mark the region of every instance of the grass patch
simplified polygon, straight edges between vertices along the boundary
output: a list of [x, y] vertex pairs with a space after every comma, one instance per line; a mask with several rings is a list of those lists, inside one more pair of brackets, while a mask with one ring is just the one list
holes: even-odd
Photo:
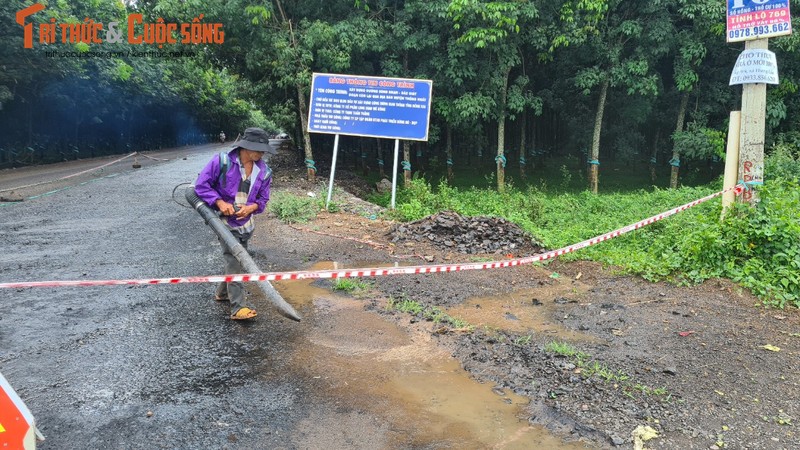
[[391, 297], [387, 300], [386, 310], [393, 310], [410, 314], [438, 324], [443, 324], [448, 325], [454, 329], [473, 331], [474, 326], [461, 318], [450, 316], [440, 308], [436, 306], [426, 306], [421, 303], [406, 297], [398, 299]]
[[281, 220], [287, 223], [305, 223], [316, 217], [316, 213], [319, 209], [317, 200], [313, 198], [286, 193], [274, 193], [268, 204], [269, 211], [274, 214]]
[[647, 396], [662, 397], [664, 401], [669, 401], [671, 396], [665, 388], [652, 388], [632, 381], [630, 375], [621, 370], [615, 370], [607, 365], [591, 359], [590, 355], [579, 350], [569, 343], [556, 341], [551, 341], [545, 345], [544, 350], [547, 352], [571, 359], [575, 364], [578, 373], [585, 378], [595, 376], [607, 383], [612, 383], [620, 388], [624, 395], [634, 399], [636, 393]]
[[332, 291], [340, 291], [353, 294], [354, 293], [362, 292], [368, 290], [371, 286], [370, 282], [361, 281], [356, 279], [348, 278], [336, 278], [332, 283]]
[[[593, 260], [620, 267], [626, 272], [640, 275], [649, 280], [666, 280], [681, 284], [697, 283], [715, 277], [728, 278], [749, 289], [769, 307], [800, 306], [800, 199], [800, 151], [778, 146], [767, 160], [765, 172], [776, 174], [775, 178], [768, 178], [759, 191], [761, 201], [755, 208], [736, 204], [721, 221], [721, 201], [714, 199], [638, 230], [588, 248], [561, 256], [562, 260]], [[592, 194], [588, 191], [572, 192], [556, 192], [530, 186], [523, 190], [510, 186], [503, 194], [491, 188], [457, 188], [442, 182], [434, 188], [425, 179], [413, 179], [410, 187], [399, 190], [396, 210], [390, 213], [398, 220], [416, 220], [443, 210], [452, 210], [462, 215], [502, 217], [517, 224], [547, 247], [553, 249], [570, 245], [639, 221], [721, 190], [721, 181], [717, 180], [700, 186], [671, 189], [654, 188]], [[388, 203], [388, 199], [376, 198], [378, 202]]]
[[561, 356], [566, 357], [574, 357], [580, 360], [584, 360], [589, 356], [584, 353], [579, 351], [572, 345], [568, 343], [564, 342], [557, 341], [553, 341], [545, 344], [545, 351]]

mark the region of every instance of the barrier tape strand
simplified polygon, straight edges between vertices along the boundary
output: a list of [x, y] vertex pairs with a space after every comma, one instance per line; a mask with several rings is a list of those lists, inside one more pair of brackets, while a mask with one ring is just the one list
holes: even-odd
[[0, 192], [13, 191], [26, 188], [33, 187], [58, 181], [60, 181], [78, 176], [87, 173], [92, 172], [104, 168], [117, 163], [135, 155], [139, 152], [133, 152], [123, 157], [102, 165], [59, 178], [21, 186], [9, 188], [0, 189]]
[[545, 261], [569, 253], [612, 239], [664, 219], [722, 195], [732, 189], [739, 196], [746, 188], [742, 185], [738, 185], [709, 195], [640, 221], [569, 246], [535, 255], [511, 260], [474, 263], [407, 266], [399, 267], [350, 269], [311, 271], [267, 272], [252, 274], [244, 274], [144, 279], [92, 280], [22, 282], [0, 283], [0, 288], [16, 289], [38, 287], [76, 287], [130, 285], [145, 285], [190, 283], [243, 282], [346, 278], [386, 276], [391, 275], [436, 273], [511, 267]]

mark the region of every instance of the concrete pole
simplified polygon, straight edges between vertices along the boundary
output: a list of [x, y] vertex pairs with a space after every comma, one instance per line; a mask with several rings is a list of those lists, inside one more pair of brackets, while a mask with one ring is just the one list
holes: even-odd
[[[731, 111], [730, 114], [725, 163], [723, 189], [726, 190], [733, 187], [737, 184], [738, 177], [739, 140], [741, 115], [741, 111]], [[722, 208], [723, 206], [722, 217], [726, 211], [735, 200], [735, 192], [732, 190], [722, 195]]]
[[[748, 202], [752, 206], [758, 202], [758, 194], [752, 187], [763, 184], [766, 99], [766, 83], [749, 83], [743, 85], [741, 117], [739, 163], [738, 179], [744, 181], [750, 189], [746, 189], [741, 198], [741, 202]], [[749, 40], [745, 44], [745, 50], [754, 49], [768, 49], [768, 38]]]

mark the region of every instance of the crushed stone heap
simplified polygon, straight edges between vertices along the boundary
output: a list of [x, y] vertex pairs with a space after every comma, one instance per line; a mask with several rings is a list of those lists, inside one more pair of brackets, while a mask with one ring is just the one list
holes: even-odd
[[393, 242], [400, 243], [412, 241], [421, 242], [427, 241], [438, 249], [468, 254], [503, 253], [511, 253], [517, 255], [529, 255], [538, 253], [545, 250], [539, 243], [517, 225], [502, 218], [484, 217], [466, 217], [452, 211], [444, 211], [413, 222], [395, 226], [389, 234]]

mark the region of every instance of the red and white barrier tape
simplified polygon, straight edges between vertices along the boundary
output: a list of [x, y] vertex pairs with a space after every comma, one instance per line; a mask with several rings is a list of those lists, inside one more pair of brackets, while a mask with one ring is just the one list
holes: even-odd
[[249, 274], [143, 279], [51, 281], [0, 283], [0, 288], [59, 287], [118, 285], [143, 285], [166, 284], [195, 283], [210, 282], [210, 283], [239, 281], [244, 282], [334, 278], [372, 277], [390, 275], [450, 272], [510, 267], [548, 260], [616, 237], [659, 221], [719, 196], [731, 190], [735, 191], [738, 196], [746, 188], [742, 185], [738, 185], [707, 196], [635, 223], [581, 242], [552, 251], [518, 259], [480, 263], [408, 266], [398, 267], [311, 271], [272, 272]]
[[152, 157], [142, 153], [138, 153], [138, 155], [151, 160], [163, 162], [167, 161], [171, 161], [169, 159], [165, 159]]
[[0, 192], [13, 191], [26, 188], [33, 187], [58, 181], [60, 181], [78, 176], [87, 173], [101, 169], [117, 163], [124, 160], [137, 154], [137, 152], [134, 152], [123, 157], [102, 165], [89, 169], [85, 170], [69, 175], [52, 180], [48, 180], [40, 182], [27, 185], [19, 186], [12, 188], [8, 188], [0, 189]]

